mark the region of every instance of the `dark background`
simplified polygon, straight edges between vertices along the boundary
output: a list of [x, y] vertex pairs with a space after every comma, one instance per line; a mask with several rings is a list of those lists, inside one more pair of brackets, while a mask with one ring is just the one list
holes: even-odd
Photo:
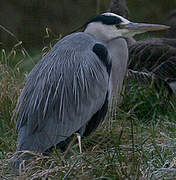
[[[44, 47], [43, 40], [46, 34], [46, 27], [51, 29], [53, 35], [59, 36], [61, 34], [64, 36], [78, 27], [93, 16], [100, 13], [107, 11], [111, 0], [0, 0], [0, 24], [6, 28], [11, 32], [21, 41], [25, 47], [30, 48], [36, 49]], [[130, 11], [130, 20], [139, 22], [143, 22], [158, 23], [167, 24], [167, 18], [170, 13], [176, 8], [176, 0], [127, 0], [127, 4]], [[16, 43], [15, 39], [6, 32], [0, 28], [0, 48], [9, 47], [13, 47]]]

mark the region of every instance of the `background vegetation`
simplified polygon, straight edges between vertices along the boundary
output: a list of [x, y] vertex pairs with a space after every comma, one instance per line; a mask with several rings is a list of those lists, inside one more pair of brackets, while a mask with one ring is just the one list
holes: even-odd
[[[158, 95], [152, 85], [148, 87], [141, 87], [132, 81], [130, 85], [126, 84], [127, 88], [123, 95], [124, 99], [122, 104], [118, 107], [113, 115], [109, 113], [106, 120], [100, 128], [91, 136], [82, 142], [84, 152], [80, 155], [78, 146], [74, 145], [68, 158], [66, 158], [56, 150], [48, 157], [37, 155], [35, 160], [31, 161], [29, 165], [23, 172], [19, 172], [18, 177], [11, 169], [8, 163], [9, 158], [12, 156], [16, 149], [17, 137], [17, 133], [15, 129], [15, 123], [10, 120], [19, 95], [24, 85], [27, 73], [34, 65], [52, 46], [60, 37], [70, 32], [95, 14], [106, 11], [109, 5], [109, 0], [103, 0], [99, 1], [91, 0], [86, 1], [76, 0], [30, 1], [2, 0], [0, 8], [0, 24], [8, 29], [0, 29], [0, 179], [8, 179], [16, 177], [20, 178], [41, 179], [111, 179], [176, 179], [176, 161], [175, 157], [176, 149], [176, 111], [175, 100], [171, 98], [166, 98], [164, 90]], [[176, 5], [176, 1], [156, 0], [152, 2], [145, 0], [139, 0], [131, 1], [127, 1], [131, 14], [131, 19], [138, 21], [158, 23], [164, 23], [168, 14]], [[148, 34], [144, 36], [150, 37], [152, 35]]]
[[[99, 13], [105, 12], [108, 8], [111, 0], [89, 0], [85, 1], [81, 0], [25, 0], [22, 1], [16, 0], [1, 0], [0, 13], [0, 24], [4, 26], [16, 35], [17, 38], [23, 41], [25, 47], [35, 48], [43, 47], [43, 38], [46, 34], [45, 33], [45, 28], [47, 27], [53, 31], [57, 35], [61, 34], [63, 35], [67, 34], [76, 28], [95, 15]], [[161, 0], [156, 0], [151, 2], [147, 0], [127, 0], [127, 4], [130, 11], [130, 19], [136, 21], [148, 22], [157, 23], [165, 23], [169, 14], [176, 6], [176, 0], [169, 1]], [[14, 39], [5, 32], [0, 29], [0, 40], [3, 44], [0, 46], [14, 46]]]

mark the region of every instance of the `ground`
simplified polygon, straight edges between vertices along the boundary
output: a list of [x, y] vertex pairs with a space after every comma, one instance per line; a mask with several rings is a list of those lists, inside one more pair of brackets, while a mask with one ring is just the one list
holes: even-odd
[[[18, 175], [11, 171], [8, 161], [15, 152], [17, 143], [17, 133], [15, 129], [15, 121], [10, 121], [19, 95], [26, 79], [26, 72], [20, 67], [25, 65], [22, 59], [27, 61], [31, 58], [23, 55], [18, 49], [17, 53], [2, 51], [0, 65], [0, 179], [14, 179], [12, 178], [49, 179], [101, 179], [114, 180], [133, 179], [176, 179], [176, 160], [175, 156], [176, 150], [176, 109], [175, 100], [172, 96], [169, 99], [164, 90], [158, 94], [153, 86], [138, 86], [136, 82], [126, 83], [126, 90], [122, 93], [123, 99], [122, 104], [116, 107], [114, 112], [108, 113], [105, 121], [90, 137], [82, 140], [83, 152], [84, 153], [80, 154], [78, 145], [72, 146], [71, 151], [66, 157], [57, 150], [54, 149], [50, 155], [45, 157], [39, 154], [27, 165], [23, 171], [19, 170]], [[13, 60], [14, 56], [18, 57], [19, 61]]]

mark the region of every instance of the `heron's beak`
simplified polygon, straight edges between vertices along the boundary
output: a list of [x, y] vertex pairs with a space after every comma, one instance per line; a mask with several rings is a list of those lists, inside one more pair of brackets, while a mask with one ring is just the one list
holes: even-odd
[[149, 24], [141, 23], [137, 23], [129, 22], [131, 23], [121, 25], [120, 29], [121, 27], [121, 29], [125, 29], [127, 30], [126, 34], [131, 34], [133, 35], [143, 33], [149, 31], [155, 31], [166, 30], [170, 28], [169, 26], [157, 24]]
[[125, 25], [125, 28], [130, 30], [139, 31], [153, 31], [166, 30], [170, 28], [169, 26], [157, 24], [152, 24], [138, 23], [134, 23], [130, 22], [130, 23]]

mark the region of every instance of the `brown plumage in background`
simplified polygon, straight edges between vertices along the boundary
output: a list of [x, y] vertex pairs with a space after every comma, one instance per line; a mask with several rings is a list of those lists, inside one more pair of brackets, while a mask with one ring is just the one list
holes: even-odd
[[129, 64], [128, 68], [135, 71], [139, 71], [146, 72], [151, 75], [153, 75], [154, 79], [156, 82], [156, 86], [159, 91], [161, 84], [162, 80], [165, 85], [166, 85], [170, 92], [175, 92], [176, 88], [175, 81], [176, 83], [176, 39], [160, 38], [149, 38], [151, 39], [142, 40], [135, 43], [129, 46], [129, 51], [130, 57]]
[[129, 47], [130, 60], [129, 63], [129, 69], [138, 70], [143, 70], [152, 71], [158, 66], [162, 63], [168, 60], [172, 57], [176, 56], [176, 39], [158, 38], [151, 38], [149, 39], [138, 41], [130, 46]]

